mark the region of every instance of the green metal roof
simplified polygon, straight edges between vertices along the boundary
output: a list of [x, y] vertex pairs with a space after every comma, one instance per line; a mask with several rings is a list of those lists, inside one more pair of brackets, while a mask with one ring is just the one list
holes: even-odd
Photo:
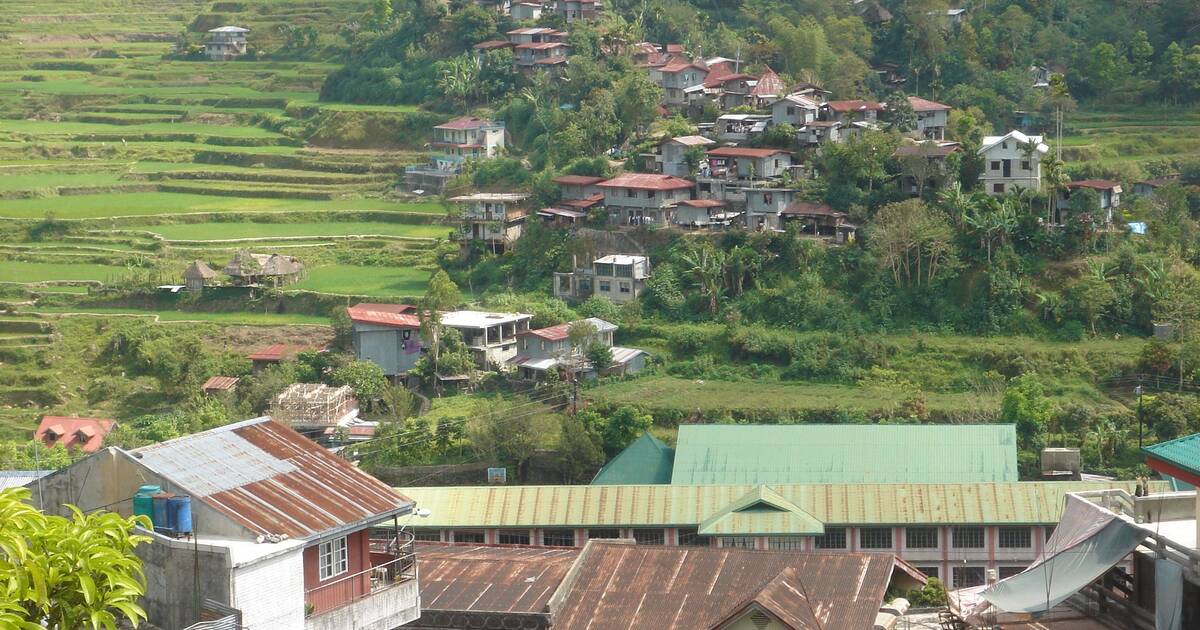
[[693, 484], [878, 483], [942, 483], [1001, 482], [1018, 481], [1016, 433], [1014, 425], [680, 425], [671, 480], [674, 485]]
[[[637, 527], [643, 526], [694, 527], [745, 498], [755, 485], [645, 485], [611, 486], [580, 485], [576, 486], [494, 486], [397, 488], [421, 508], [431, 510], [430, 517], [421, 519], [420, 527], [446, 528]], [[1133, 493], [1136, 482], [1015, 482], [956, 484], [802, 484], [769, 486], [771, 491], [826, 526], [1000, 524], [1051, 524], [1058, 521], [1066, 493], [1117, 488]], [[1167, 492], [1166, 482], [1152, 482], [1154, 492]]]
[[765, 486], [757, 486], [741, 498], [705, 519], [698, 525], [698, 535], [750, 535], [797, 534], [817, 535], [825, 533], [823, 524], [812, 515]]
[[674, 451], [647, 431], [606, 464], [597, 474], [591, 483], [595, 485], [666, 484], [670, 483]]
[[1148, 446], [1143, 448], [1143, 452], [1153, 458], [1195, 475], [1200, 475], [1200, 433], [1199, 433]]

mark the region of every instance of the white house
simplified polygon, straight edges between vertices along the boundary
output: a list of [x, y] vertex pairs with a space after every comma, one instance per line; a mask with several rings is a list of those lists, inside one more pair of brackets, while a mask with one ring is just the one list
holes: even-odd
[[207, 57], [211, 60], [219, 61], [230, 60], [246, 54], [247, 50], [247, 34], [249, 30], [241, 27], [233, 26], [223, 26], [209, 30], [210, 36], [209, 40], [204, 43], [204, 50]]
[[771, 104], [772, 124], [777, 125], [786, 123], [798, 128], [802, 127], [813, 121], [817, 120], [821, 105], [820, 101], [809, 94], [802, 94], [794, 93], [783, 97]]
[[485, 369], [490, 369], [504, 365], [517, 354], [517, 335], [529, 329], [532, 315], [520, 313], [500, 313], [463, 310], [443, 313], [441, 317], [442, 326], [458, 330], [479, 366]]
[[670, 223], [673, 210], [678, 201], [691, 198], [692, 181], [668, 175], [637, 173], [627, 173], [597, 184], [604, 194], [604, 202], [611, 221], [619, 224], [640, 225], [644, 224], [663, 226]]
[[458, 237], [466, 247], [470, 241], [482, 241], [488, 249], [495, 253], [501, 253], [520, 237], [528, 214], [525, 205], [528, 195], [523, 193], [476, 193], [451, 198], [459, 207], [459, 228]]
[[607, 372], [617, 372], [623, 374], [635, 374], [644, 368], [646, 352], [638, 349], [614, 346], [614, 333], [618, 327], [610, 322], [593, 317], [577, 322], [589, 324], [596, 330], [593, 339], [611, 350], [613, 361], [609, 366], [594, 366], [583, 356], [587, 349], [573, 347], [569, 339], [572, 323], [561, 324], [545, 328], [526, 331], [520, 334], [519, 353], [512, 363], [517, 366], [521, 378], [529, 380], [542, 380], [548, 372], [557, 371], [576, 373], [590, 379]]
[[538, 20], [542, 15], [544, 8], [542, 2], [532, 1], [520, 1], [512, 4], [510, 8], [510, 14], [513, 19], [517, 21]]
[[756, 135], [763, 133], [772, 123], [772, 115], [754, 114], [725, 114], [717, 118], [714, 129], [719, 140], [723, 142], [743, 142]]
[[681, 107], [687, 104], [687, 96], [684, 90], [695, 86], [702, 86], [708, 74], [708, 69], [698, 64], [679, 59], [675, 59], [662, 66], [652, 67], [650, 72], [651, 80], [663, 89], [663, 105], [670, 107]]
[[627, 302], [639, 296], [645, 288], [645, 281], [650, 275], [649, 258], [641, 255], [619, 255], [606, 255], [595, 259], [590, 267], [577, 269], [573, 272], [555, 273], [554, 296], [570, 300], [582, 300], [595, 295], [604, 297], [617, 304]]
[[691, 173], [686, 158], [688, 151], [697, 148], [703, 149], [708, 146], [716, 144], [716, 142], [702, 136], [690, 135], [671, 138], [660, 144], [656, 153], [645, 154], [646, 167], [654, 172], [679, 177], [690, 177]]
[[985, 160], [984, 169], [980, 177], [985, 192], [990, 195], [1002, 195], [1013, 191], [1016, 187], [1035, 190], [1041, 190], [1041, 157], [1047, 153], [1049, 149], [1041, 136], [1029, 136], [1019, 131], [1014, 130], [1003, 136], [988, 136], [984, 138], [979, 153]]
[[792, 166], [792, 156], [790, 152], [780, 149], [741, 147], [730, 146], [713, 149], [707, 152], [709, 167], [709, 176], [740, 180], [754, 180], [773, 179], [785, 175]]

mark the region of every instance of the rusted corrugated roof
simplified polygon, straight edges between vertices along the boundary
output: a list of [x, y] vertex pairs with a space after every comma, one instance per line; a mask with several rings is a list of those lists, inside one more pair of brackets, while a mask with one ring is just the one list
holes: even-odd
[[422, 610], [444, 611], [535, 613], [544, 612], [550, 599], [579, 554], [579, 549], [568, 549], [444, 546], [436, 545], [419, 545], [417, 552]]
[[[432, 512], [421, 526], [442, 528], [695, 526], [755, 489], [750, 485], [599, 485], [593, 486], [417, 487], [398, 490]], [[1052, 524], [1058, 521], [1065, 493], [1114, 488], [1122, 488], [1133, 493], [1135, 482], [1007, 482], [955, 484], [772, 484], [768, 487], [827, 526], [847, 525], [968, 524]]]
[[554, 627], [605, 630], [652, 628], [659, 630], [704, 630], [736, 617], [756, 600], [767, 609], [793, 609], [782, 621], [790, 628], [835, 629], [870, 628], [883, 601], [895, 563], [891, 554], [765, 552], [726, 548], [656, 547], [609, 541], [590, 541], [576, 565], [562, 605], [555, 615]]
[[313, 538], [357, 524], [363, 524], [409, 510], [413, 502], [384, 484], [287, 427], [264, 417], [233, 424], [134, 450], [133, 454], [141, 463], [164, 477], [179, 490], [206, 504], [256, 534], [284, 534], [297, 539]]
[[240, 379], [236, 377], [220, 376], [214, 376], [206, 380], [202, 387], [202, 391], [221, 391], [230, 390], [234, 388]]

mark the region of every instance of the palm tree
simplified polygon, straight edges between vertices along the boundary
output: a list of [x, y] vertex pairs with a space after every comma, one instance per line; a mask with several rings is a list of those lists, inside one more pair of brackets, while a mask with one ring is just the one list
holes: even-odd
[[1054, 208], [1059, 194], [1066, 190], [1069, 179], [1065, 171], [1065, 165], [1061, 160], [1048, 153], [1041, 158], [1042, 174], [1044, 182], [1043, 188], [1047, 195], [1047, 224], [1053, 223]]
[[689, 267], [688, 272], [700, 288], [703, 294], [709, 298], [709, 311], [711, 316], [715, 317], [717, 313], [719, 296], [723, 292], [727, 259], [724, 250], [715, 250], [707, 244], [699, 247], [694, 247], [681, 256], [681, 260]]

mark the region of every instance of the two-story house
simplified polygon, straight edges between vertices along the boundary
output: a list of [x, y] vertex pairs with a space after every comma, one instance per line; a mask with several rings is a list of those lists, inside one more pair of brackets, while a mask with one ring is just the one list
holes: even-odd
[[224, 26], [208, 30], [209, 38], [203, 45], [205, 54], [210, 60], [223, 61], [234, 59], [247, 54], [247, 34], [249, 30], [241, 27], [233, 26]]
[[433, 127], [433, 139], [429, 146], [446, 154], [467, 158], [493, 158], [505, 150], [505, 125], [503, 121], [489, 120], [468, 116], [464, 116]]
[[[342, 458], [270, 418], [260, 417], [132, 450], [107, 447], [32, 484], [33, 502], [49, 513], [67, 514], [68, 503], [89, 512], [102, 507], [123, 516], [146, 515], [154, 529], [136, 531], [150, 540], [135, 549], [149, 586], [139, 602], [153, 625], [177, 630], [208, 619], [217, 627], [274, 630], [285, 628], [300, 630], [390, 630], [420, 617], [420, 600], [412, 536], [399, 528], [414, 512], [413, 502]], [[385, 537], [372, 537], [372, 527], [386, 523], [392, 528]]]
[[528, 27], [508, 31], [507, 35], [514, 48], [514, 67], [523, 72], [531, 72], [536, 69], [551, 69], [566, 63], [569, 48], [565, 42], [567, 32], [547, 27]]
[[848, 217], [846, 213], [836, 211], [826, 204], [798, 200], [794, 200], [782, 213], [782, 218], [785, 224], [794, 221], [800, 222], [802, 233], [817, 236], [827, 237], [835, 243], [843, 243], [853, 241], [858, 227], [846, 221]]
[[845, 126], [855, 122], [877, 122], [880, 113], [885, 110], [885, 105], [874, 101], [860, 100], [832, 100], [823, 105], [821, 119], [829, 121], [839, 121]]
[[[517, 368], [519, 377], [526, 380], [543, 380], [548, 372], [556, 371], [564, 376], [577, 375], [585, 379], [592, 379], [608, 373], [635, 374], [643, 369], [645, 364], [645, 352], [638, 349], [615, 347], [613, 339], [617, 326], [599, 318], [592, 317], [573, 323], [568, 323], [524, 332], [519, 335], [519, 354], [512, 362]], [[609, 366], [594, 366], [585, 355], [588, 347], [592, 342], [598, 342], [610, 349], [613, 361]], [[572, 327], [579, 324], [588, 325], [595, 333], [580, 346], [574, 346], [570, 339]]]
[[768, 114], [726, 114], [717, 118], [714, 127], [714, 132], [720, 142], [735, 143], [744, 142], [765, 132], [772, 122], [772, 116]]
[[441, 325], [458, 331], [466, 345], [470, 350], [477, 364], [483, 369], [496, 369], [504, 367], [517, 353], [517, 335], [529, 329], [532, 315], [520, 313], [500, 313], [465, 310], [441, 313]]
[[627, 173], [597, 184], [604, 194], [604, 203], [611, 221], [616, 224], [664, 226], [670, 224], [673, 208], [679, 200], [692, 198], [693, 182], [673, 176], [660, 174]]
[[[658, 173], [684, 178], [693, 176], [693, 166], [689, 165], [687, 158], [689, 152], [698, 149], [702, 150], [706, 147], [716, 144], [716, 142], [702, 136], [691, 135], [670, 138], [658, 145], [657, 152], [643, 155], [646, 169]], [[699, 162], [694, 167], [699, 169]]]
[[686, 89], [698, 85], [702, 86], [708, 74], [708, 69], [701, 65], [681, 59], [673, 59], [664, 65], [650, 68], [651, 80], [663, 90], [663, 106], [681, 108], [687, 104]]
[[892, 156], [899, 164], [901, 169], [901, 176], [896, 180], [902, 191], [913, 197], [920, 197], [928, 190], [938, 190], [949, 182], [955, 180], [948, 171], [948, 157], [961, 149], [960, 145], [954, 142], [927, 140], [922, 142], [903, 144], [896, 149]]
[[784, 176], [792, 166], [792, 156], [790, 152], [782, 149], [742, 147], [729, 146], [708, 150], [707, 155], [709, 168], [708, 177], [748, 181], [774, 179]]
[[777, 125], [787, 123], [798, 129], [818, 119], [821, 106], [820, 100], [811, 95], [794, 93], [785, 96], [773, 102], [770, 106], [771, 110], [772, 124]]
[[1111, 224], [1114, 218], [1114, 213], [1120, 206], [1120, 197], [1122, 190], [1120, 183], [1116, 181], [1097, 179], [1070, 182], [1063, 191], [1059, 191], [1056, 200], [1056, 223], [1065, 223], [1070, 214], [1073, 210], [1072, 197], [1080, 191], [1085, 189], [1095, 191], [1098, 197], [1098, 206], [1088, 210], [1092, 213], [1092, 218], [1096, 223]]
[[1002, 136], [985, 136], [978, 152], [984, 159], [984, 170], [980, 176], [984, 192], [990, 195], [1002, 195], [1012, 192], [1019, 187], [1028, 190], [1041, 191], [1041, 158], [1050, 150], [1041, 136], [1029, 136], [1019, 131], [1014, 130]]
[[589, 22], [596, 21], [599, 17], [599, 11], [601, 7], [599, 0], [554, 0], [554, 12], [566, 22], [585, 21]]
[[565, 300], [578, 301], [597, 295], [619, 304], [633, 300], [643, 292], [646, 280], [650, 274], [649, 260], [646, 256], [617, 254], [604, 256], [594, 259], [590, 267], [564, 273], [555, 272], [554, 295]]
[[527, 216], [526, 203], [530, 195], [523, 193], [475, 193], [451, 198], [459, 207], [458, 223], [460, 227], [458, 237], [466, 248], [472, 241], [480, 241], [493, 253], [501, 253], [521, 236]]
[[544, 10], [543, 2], [530, 0], [525, 0], [512, 3], [510, 10], [510, 15], [514, 21], [531, 21], [540, 19]]
[[795, 189], [766, 186], [746, 187], [743, 191], [745, 199], [745, 228], [761, 231], [780, 231], [785, 229], [783, 212], [797, 199], [799, 191]]
[[386, 376], [393, 378], [407, 374], [423, 354], [424, 345], [420, 335], [421, 323], [414, 306], [402, 304], [359, 303], [346, 310], [353, 327], [352, 339], [356, 357], [360, 361], [369, 361], [378, 365]]
[[728, 227], [732, 222], [740, 217], [741, 213], [729, 211], [729, 203], [719, 199], [690, 199], [680, 201], [676, 207], [673, 218], [674, 225], [686, 228], [715, 228]]
[[934, 140], [943, 140], [950, 110], [950, 106], [913, 96], [907, 97], [916, 117], [916, 127], [912, 134], [918, 138]]
[[559, 187], [561, 199], [566, 200], [577, 200], [588, 199], [598, 194], [603, 194], [598, 185], [607, 179], [603, 177], [580, 175], [564, 175], [557, 177], [553, 180]]

